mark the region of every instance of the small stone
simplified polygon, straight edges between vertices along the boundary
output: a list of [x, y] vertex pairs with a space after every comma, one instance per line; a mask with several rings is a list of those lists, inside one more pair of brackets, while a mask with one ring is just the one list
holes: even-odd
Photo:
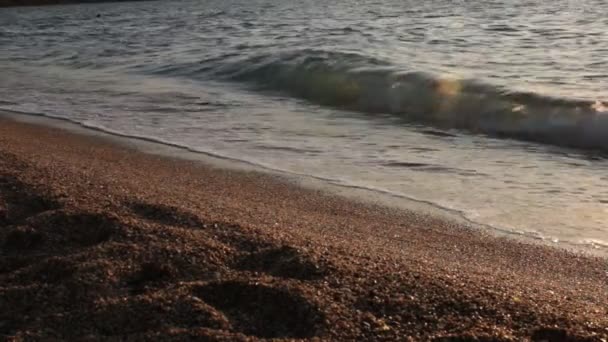
[[380, 332], [381, 331], [388, 331], [392, 329], [385, 323], [383, 324], [379, 327]]

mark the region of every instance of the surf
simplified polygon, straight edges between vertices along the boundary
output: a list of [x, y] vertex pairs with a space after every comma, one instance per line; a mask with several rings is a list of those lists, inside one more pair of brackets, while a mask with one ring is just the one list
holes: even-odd
[[388, 114], [406, 122], [423, 124], [448, 130], [455, 129], [497, 137], [513, 138], [575, 148], [608, 151], [608, 108], [602, 101], [591, 101], [573, 98], [557, 98], [535, 93], [517, 91], [484, 83], [478, 80], [443, 76], [419, 70], [408, 70], [378, 59], [355, 53], [305, 49], [274, 54], [267, 54], [238, 58], [216, 59], [162, 70], [175, 76], [201, 78], [210, 78], [243, 84], [256, 91], [277, 93], [309, 101], [316, 104], [359, 112], [371, 118]]

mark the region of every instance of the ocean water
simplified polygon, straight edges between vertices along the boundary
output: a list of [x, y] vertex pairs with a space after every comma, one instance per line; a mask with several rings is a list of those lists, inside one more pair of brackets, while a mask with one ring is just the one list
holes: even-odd
[[363, 187], [399, 198], [418, 200], [445, 209], [493, 229], [570, 246], [608, 249], [608, 101], [608, 25], [607, 6], [603, 1], [525, 0], [502, 1], [392, 0], [201, 0], [117, 3], [0, 9], [0, 109], [63, 118], [91, 127], [183, 146], [288, 172], [322, 178], [339, 185]]

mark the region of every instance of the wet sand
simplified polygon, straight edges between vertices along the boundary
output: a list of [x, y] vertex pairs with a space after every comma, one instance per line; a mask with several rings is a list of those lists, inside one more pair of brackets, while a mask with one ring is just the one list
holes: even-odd
[[279, 177], [250, 171], [231, 170], [208, 164], [143, 153], [103, 138], [79, 135], [62, 129], [0, 119], [0, 337], [17, 340], [74, 340], [127, 339], [248, 341], [269, 338], [339, 340], [489, 340], [600, 341], [608, 337], [608, 265], [605, 259], [577, 254], [560, 249], [493, 236], [427, 215], [349, 200], [326, 192], [299, 187]]

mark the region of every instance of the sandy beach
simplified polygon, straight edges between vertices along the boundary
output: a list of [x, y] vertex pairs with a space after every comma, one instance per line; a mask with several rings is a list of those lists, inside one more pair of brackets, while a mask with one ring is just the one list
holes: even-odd
[[608, 337], [608, 267], [605, 259], [569, 252], [565, 250], [497, 237], [428, 215], [349, 200], [323, 191], [303, 188], [278, 177], [257, 172], [232, 170], [209, 164], [144, 153], [100, 137], [84, 136], [60, 129], [0, 118], [0, 336], [9, 340], [101, 340], [105, 339], [254, 341], [259, 339], [384, 340], [493, 341], [497, 340], [602, 341]]

